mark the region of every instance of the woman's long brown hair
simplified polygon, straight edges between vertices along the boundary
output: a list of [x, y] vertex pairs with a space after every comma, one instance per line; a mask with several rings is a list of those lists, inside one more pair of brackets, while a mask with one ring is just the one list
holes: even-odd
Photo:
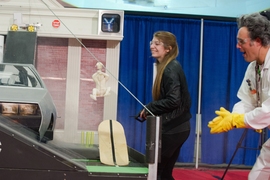
[[164, 48], [169, 50], [169, 52], [165, 55], [164, 59], [160, 62], [157, 61], [157, 72], [153, 87], [152, 94], [154, 100], [158, 100], [160, 96], [160, 92], [161, 86], [160, 88], [162, 77], [164, 70], [168, 63], [175, 59], [178, 55], [179, 51], [178, 50], [178, 46], [175, 35], [169, 32], [165, 31], [157, 31], [159, 32], [155, 32], [153, 36], [156, 38], [161, 42], [163, 42], [164, 46]]

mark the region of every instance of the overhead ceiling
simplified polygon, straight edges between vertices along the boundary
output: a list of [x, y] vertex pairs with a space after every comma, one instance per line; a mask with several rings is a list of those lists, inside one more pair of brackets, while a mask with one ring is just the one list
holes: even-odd
[[97, 1], [81, 0], [57, 0], [66, 6], [72, 7], [83, 8], [100, 9], [123, 10], [129, 11], [150, 12], [167, 13], [180, 14], [199, 15], [210, 16], [233, 17], [237, 17], [241, 15], [255, 12], [259, 12], [269, 8], [270, 6], [270, 0], [101, 0]]

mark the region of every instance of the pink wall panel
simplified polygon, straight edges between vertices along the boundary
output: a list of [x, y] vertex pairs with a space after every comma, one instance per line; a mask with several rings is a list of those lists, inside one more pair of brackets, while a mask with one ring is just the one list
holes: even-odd
[[81, 71], [80, 90], [79, 111], [79, 115], [78, 130], [87, 130], [96, 131], [98, 128], [98, 126], [103, 119], [104, 101], [104, 97], [97, 97], [96, 101], [90, 98], [90, 94], [92, 94], [92, 89], [96, 87], [95, 82], [91, 81], [93, 75], [97, 70], [95, 66], [98, 61], [102, 62], [105, 67], [106, 65], [106, 41], [102, 40], [82, 40], [83, 44], [87, 47], [87, 51], [85, 48], [82, 48], [81, 63]]
[[45, 83], [51, 94], [57, 109], [57, 116], [58, 116], [56, 124], [56, 129], [63, 129], [65, 121], [65, 106], [66, 82], [67, 66], [68, 44], [68, 39], [64, 38], [47, 38], [39, 37], [37, 41], [37, 54], [35, 64], [37, 70]]
[[[57, 109], [58, 116], [56, 124], [56, 129], [64, 129], [65, 119], [65, 110], [66, 88], [67, 67], [68, 45], [68, 38], [47, 38], [39, 37], [37, 42], [37, 46], [36, 67], [41, 76], [50, 92], [52, 96]], [[83, 40], [82, 42], [87, 48], [87, 50], [82, 46], [81, 59], [80, 91], [79, 97], [79, 101], [78, 130], [83, 130], [96, 131], [100, 122], [103, 120], [104, 98], [99, 96], [96, 101], [90, 98], [90, 94], [92, 93], [92, 89], [95, 87], [95, 83], [91, 80], [93, 75], [97, 70], [95, 66], [98, 61], [102, 62], [106, 67], [106, 41], [102, 40]]]

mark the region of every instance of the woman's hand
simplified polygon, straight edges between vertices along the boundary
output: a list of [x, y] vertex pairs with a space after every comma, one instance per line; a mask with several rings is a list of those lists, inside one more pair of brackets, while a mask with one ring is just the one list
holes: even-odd
[[145, 119], [147, 119], [147, 114], [144, 108], [140, 113], [140, 118]]

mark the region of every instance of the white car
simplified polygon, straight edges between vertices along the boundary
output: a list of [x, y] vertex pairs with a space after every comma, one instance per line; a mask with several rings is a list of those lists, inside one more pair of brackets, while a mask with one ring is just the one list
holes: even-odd
[[19, 64], [1, 63], [0, 66], [0, 115], [7, 117], [15, 123], [19, 123], [37, 132], [37, 136], [38, 140], [45, 142], [53, 139], [53, 129], [54, 131], [57, 116], [56, 113], [56, 108], [54, 104], [51, 96], [45, 85], [34, 66], [31, 64]]

